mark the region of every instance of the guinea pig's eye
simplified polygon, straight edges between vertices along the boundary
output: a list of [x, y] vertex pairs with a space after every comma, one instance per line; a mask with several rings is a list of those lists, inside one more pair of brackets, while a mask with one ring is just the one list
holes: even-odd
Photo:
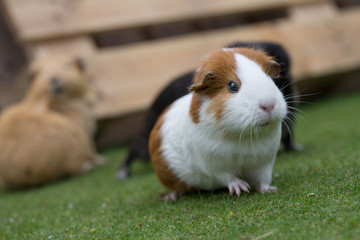
[[228, 91], [231, 93], [237, 93], [239, 90], [239, 86], [236, 82], [232, 81], [230, 81], [227, 86], [228, 87]]

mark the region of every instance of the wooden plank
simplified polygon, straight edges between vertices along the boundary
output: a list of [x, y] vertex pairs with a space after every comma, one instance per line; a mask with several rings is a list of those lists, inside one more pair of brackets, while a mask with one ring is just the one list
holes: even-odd
[[179, 0], [156, 0], [137, 2], [139, 1], [127, 0], [60, 0], [56, 1], [50, 0], [3, 0], [8, 13], [17, 32], [18, 37], [24, 41], [31, 41], [48, 38], [106, 31], [114, 29], [118, 29], [176, 21], [237, 13], [241, 14], [245, 12], [287, 7], [296, 5], [327, 1], [325, 0], [271, 0], [273, 1], [263, 0], [242, 1], [236, 0], [193, 0], [189, 1]]
[[336, 5], [335, 7], [335, 3], [330, 1], [331, 2], [322, 2], [316, 3], [309, 5], [303, 5], [294, 7], [290, 9], [290, 17], [294, 24], [308, 24], [315, 19], [315, 20], [319, 18], [325, 19], [326, 18], [334, 18], [338, 14], [338, 10]]
[[221, 47], [234, 41], [275, 41], [283, 44], [289, 51], [293, 59], [293, 71], [297, 80], [310, 77], [315, 77], [338, 72], [345, 71], [360, 67], [360, 49], [359, 45], [360, 29], [360, 9], [339, 12], [332, 19], [326, 18], [316, 18], [308, 24], [295, 24], [290, 21], [282, 21], [275, 23], [264, 23], [246, 27], [237, 27], [229, 29], [215, 31], [136, 45], [129, 47], [114, 48], [100, 52], [95, 56], [88, 59], [89, 66], [97, 80], [101, 82], [100, 87], [105, 94], [103, 101], [98, 104], [97, 111], [98, 118], [102, 118], [142, 110], [147, 107], [162, 86], [175, 76], [197, 67], [203, 55], [212, 49]]
[[309, 78], [307, 77], [315, 78], [327, 74], [334, 74], [338, 72], [346, 71], [360, 67], [360, 47], [359, 43], [360, 31], [360, 7], [347, 11], [338, 12], [332, 16], [328, 15], [322, 18], [315, 11], [312, 17], [307, 18], [314, 19], [306, 24], [295, 24], [290, 23], [282, 27], [281, 31], [288, 36], [289, 43], [284, 43], [288, 47], [294, 59], [294, 74], [298, 79]]
[[79, 57], [88, 57], [92, 55], [96, 50], [96, 48], [91, 38], [86, 36], [78, 36], [80, 37], [67, 38], [50, 41], [44, 41], [25, 44], [29, 55], [33, 58], [40, 58], [46, 56], [61, 54], [67, 54]]

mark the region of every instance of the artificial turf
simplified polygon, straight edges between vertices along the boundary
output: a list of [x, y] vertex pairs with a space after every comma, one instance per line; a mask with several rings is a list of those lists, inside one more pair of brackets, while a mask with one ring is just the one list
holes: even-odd
[[102, 152], [108, 159], [108, 164], [82, 176], [68, 179], [25, 191], [10, 191], [0, 188], [0, 239], [230, 239], [360, 239], [360, 92], [316, 101], [312, 104], [301, 107], [301, 118], [297, 118], [296, 141], [304, 146], [303, 152], [287, 153], [280, 151], [273, 173], [273, 184], [278, 187], [278, 193], [262, 194], [253, 192], [231, 197], [227, 191], [199, 192], [185, 196], [177, 202], [164, 203], [159, 196], [167, 191], [160, 185], [150, 164], [136, 163], [133, 168], [133, 178], [120, 183], [115, 177], [118, 166], [126, 154], [127, 146], [122, 146]]

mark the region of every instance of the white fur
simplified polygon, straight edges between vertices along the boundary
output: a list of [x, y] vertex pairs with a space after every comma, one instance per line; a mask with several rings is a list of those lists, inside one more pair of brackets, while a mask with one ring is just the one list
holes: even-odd
[[[236, 72], [242, 83], [239, 93], [234, 93], [225, 104], [221, 119], [217, 121], [213, 115], [207, 109], [212, 100], [203, 97], [200, 112], [200, 123], [194, 123], [189, 113], [193, 92], [177, 100], [171, 107], [164, 117], [164, 122], [161, 127], [162, 145], [163, 156], [176, 176], [192, 187], [208, 190], [224, 187], [228, 187], [231, 194], [235, 191], [238, 196], [241, 191], [249, 191], [248, 183], [260, 192], [275, 191], [275, 187], [270, 186], [272, 178], [272, 170], [280, 143], [281, 133], [281, 122], [286, 114], [286, 103], [280, 91], [269, 76], [265, 74], [257, 63], [239, 54], [235, 54], [236, 63], [238, 68]], [[259, 107], [262, 104], [274, 104], [275, 106], [271, 113], [266, 112]]]

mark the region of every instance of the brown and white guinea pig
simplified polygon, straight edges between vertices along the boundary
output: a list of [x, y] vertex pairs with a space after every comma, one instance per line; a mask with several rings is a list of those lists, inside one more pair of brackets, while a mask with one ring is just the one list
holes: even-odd
[[161, 183], [172, 192], [166, 198], [174, 200], [183, 193], [196, 189], [209, 190], [227, 187], [231, 195], [235, 192], [239, 196], [242, 191], [248, 192], [252, 186], [259, 192], [263, 193], [276, 191], [276, 187], [271, 186], [273, 167], [279, 147], [281, 138], [281, 124], [287, 113], [287, 105], [281, 92], [272, 79], [278, 76], [281, 67], [273, 59], [262, 51], [249, 48], [227, 48], [211, 52], [204, 60], [195, 74], [193, 83], [190, 88], [190, 93], [175, 101], [158, 119], [150, 135], [149, 144], [149, 151], [154, 168]]
[[[192, 83], [194, 71], [191, 71], [171, 81], [159, 94], [156, 98], [147, 112], [141, 133], [139, 135], [133, 142], [130, 147], [129, 153], [119, 169], [117, 174], [117, 178], [122, 180], [128, 178], [131, 172], [130, 170], [132, 162], [136, 159], [146, 161], [150, 159], [148, 148], [148, 141], [150, 133], [157, 119], [166, 108], [177, 99], [189, 93], [189, 88]], [[286, 151], [301, 150], [301, 146], [294, 143], [294, 134], [293, 130], [295, 126], [295, 116], [294, 112], [296, 108], [296, 95], [291, 74], [291, 60], [285, 48], [281, 44], [270, 42], [236, 42], [227, 46], [231, 48], [236, 47], [241, 47], [252, 48], [257, 50], [261, 49], [271, 56], [280, 64], [281, 70], [278, 77], [273, 79], [275, 83], [281, 91], [286, 99], [288, 107], [288, 114], [282, 125], [282, 136], [281, 140]]]
[[0, 117], [0, 181], [6, 188], [24, 188], [46, 183], [67, 176], [78, 175], [91, 169], [95, 166], [105, 161], [96, 153], [91, 135], [95, 129], [95, 119], [92, 114], [95, 95], [82, 66], [78, 60], [66, 57], [54, 57], [50, 59], [37, 61], [30, 68], [33, 78], [25, 97], [21, 102], [6, 109]]

